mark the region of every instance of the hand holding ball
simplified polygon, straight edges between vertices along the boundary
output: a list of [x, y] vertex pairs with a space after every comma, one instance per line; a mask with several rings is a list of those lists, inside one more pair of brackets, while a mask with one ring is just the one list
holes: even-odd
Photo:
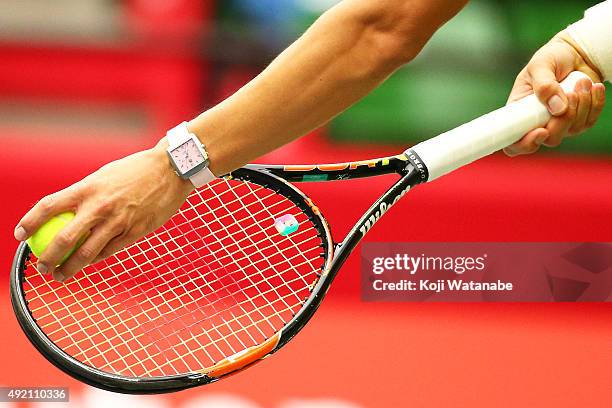
[[[76, 214], [73, 212], [66, 212], [53, 217], [44, 224], [26, 241], [33, 253], [39, 258], [47, 247], [55, 237], [68, 223], [74, 219]], [[76, 251], [85, 240], [86, 236], [83, 236], [79, 241], [61, 260], [57, 266], [62, 264]]]

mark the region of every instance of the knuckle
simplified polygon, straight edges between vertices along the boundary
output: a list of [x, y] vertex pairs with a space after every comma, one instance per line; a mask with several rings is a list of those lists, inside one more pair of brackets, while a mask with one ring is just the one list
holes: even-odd
[[68, 246], [72, 245], [75, 241], [75, 234], [69, 231], [61, 231], [56, 237], [55, 239], [57, 243], [61, 246]]
[[43, 212], [48, 213], [52, 210], [55, 202], [56, 202], [56, 198], [55, 195], [51, 194], [44, 197], [38, 203], [39, 207]]
[[77, 250], [75, 254], [77, 258], [83, 261], [88, 261], [94, 258], [97, 254], [95, 249], [89, 246], [84, 245]]
[[548, 81], [545, 82], [535, 83], [535, 89], [537, 94], [547, 96], [553, 94], [556, 90], [556, 84], [552, 82]]
[[83, 195], [84, 191], [84, 187], [82, 182], [78, 182], [66, 188], [64, 191], [71, 196], [76, 199], [80, 199]]
[[592, 102], [592, 96], [591, 92], [584, 92], [580, 91], [579, 93], [578, 91], [579, 98], [581, 101], [581, 103], [588, 104], [590, 105]]
[[77, 183], [73, 186], [74, 190], [75, 193], [81, 196], [89, 196], [93, 194], [96, 189], [93, 183], [84, 181], [83, 179], [83, 181]]
[[122, 220], [120, 220], [112, 225], [110, 228], [110, 232], [113, 237], [123, 235], [126, 230], [126, 222]]
[[114, 208], [114, 204], [112, 200], [108, 199], [105, 199], [98, 201], [95, 212], [100, 215], [107, 215], [113, 212]]

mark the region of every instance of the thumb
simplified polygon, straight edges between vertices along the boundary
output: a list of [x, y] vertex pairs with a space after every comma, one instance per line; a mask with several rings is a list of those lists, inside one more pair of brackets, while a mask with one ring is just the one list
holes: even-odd
[[544, 65], [535, 65], [530, 71], [533, 83], [532, 85], [535, 93], [538, 98], [548, 109], [553, 116], [561, 116], [565, 114], [569, 106], [569, 102], [556, 77], [555, 70], [548, 66]]

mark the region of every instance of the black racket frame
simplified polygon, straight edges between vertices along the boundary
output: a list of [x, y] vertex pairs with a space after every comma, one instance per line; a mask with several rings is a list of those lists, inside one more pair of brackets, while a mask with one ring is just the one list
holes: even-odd
[[[319, 279], [302, 307], [281, 331], [278, 342], [274, 348], [264, 356], [246, 363], [239, 371], [259, 361], [264, 357], [277, 351], [293, 338], [307, 323], [316, 312], [336, 275], [350, 254], [373, 225], [411, 188], [428, 180], [427, 170], [416, 153], [409, 150], [401, 155], [371, 160], [347, 163], [297, 166], [267, 165], [248, 165], [229, 174], [227, 178], [255, 183], [275, 191], [289, 199], [301, 209], [314, 224], [322, 241], [324, 264]], [[89, 366], [71, 357], [51, 341], [38, 326], [28, 307], [23, 286], [26, 264], [32, 255], [27, 243], [21, 243], [16, 252], [11, 269], [10, 282], [11, 302], [18, 321], [26, 336], [44, 357], [67, 374], [84, 383], [113, 392], [136, 394], [149, 394], [174, 392], [214, 382], [231, 373], [215, 377], [202, 373], [146, 378], [134, 378], [107, 373]], [[354, 226], [341, 243], [334, 243], [328, 223], [313, 202], [291, 183], [345, 180], [383, 175], [397, 173], [401, 178], [377, 200]]]

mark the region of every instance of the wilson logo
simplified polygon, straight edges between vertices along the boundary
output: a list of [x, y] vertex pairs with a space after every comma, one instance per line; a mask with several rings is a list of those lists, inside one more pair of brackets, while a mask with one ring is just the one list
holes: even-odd
[[409, 185], [405, 190], [401, 192], [398, 196], [394, 198], [393, 202], [389, 204], [385, 202], [383, 202], [379, 205], [378, 210], [369, 217], [363, 224], [359, 229], [362, 236], [366, 234], [383, 215], [404, 196], [411, 188]]

